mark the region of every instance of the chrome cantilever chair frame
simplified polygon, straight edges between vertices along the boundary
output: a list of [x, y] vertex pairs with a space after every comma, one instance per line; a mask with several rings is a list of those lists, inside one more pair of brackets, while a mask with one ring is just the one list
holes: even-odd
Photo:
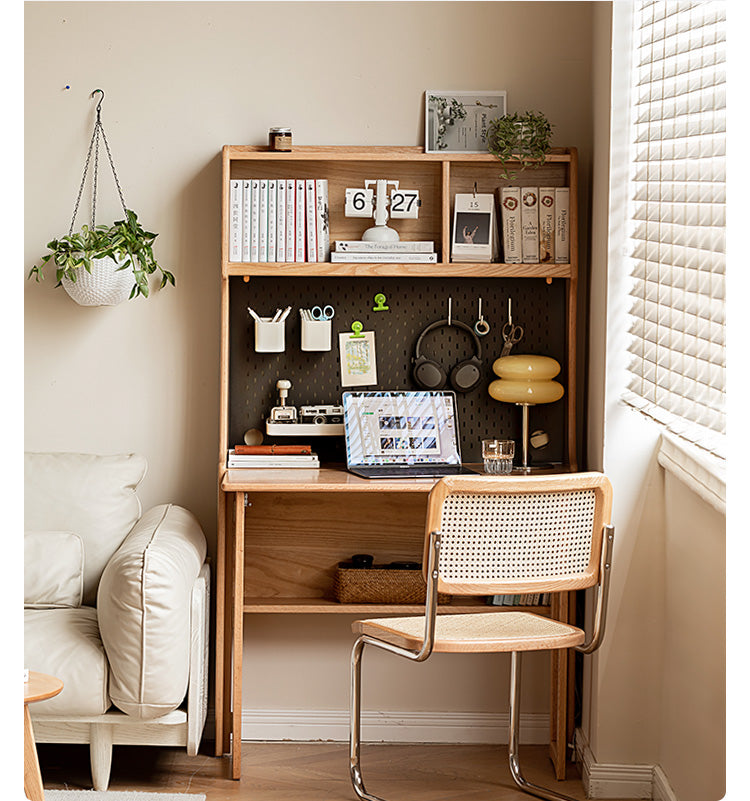
[[[600, 646], [604, 635], [614, 535], [614, 528], [609, 522], [611, 507], [611, 487], [606, 477], [598, 473], [583, 473], [530, 479], [494, 478], [444, 479], [436, 485], [429, 497], [425, 546], [424, 573], [426, 585], [424, 628], [417, 647], [412, 648], [365, 633], [358, 635], [351, 656], [350, 719], [350, 776], [356, 795], [364, 801], [385, 801], [366, 791], [361, 770], [361, 664], [365, 645], [371, 645], [417, 662], [424, 662], [435, 649], [438, 590], [457, 594], [478, 594], [479, 587], [487, 595], [508, 592], [561, 591], [597, 586], [592, 633], [588, 641], [583, 630], [565, 626], [579, 635], [579, 642], [571, 647], [584, 654], [590, 654]], [[443, 503], [450, 494], [488, 495], [494, 492], [503, 495], [579, 492], [593, 489], [596, 500], [592, 516], [589, 563], [584, 575], [557, 577], [550, 580], [530, 579], [497, 579], [492, 582], [443, 579], [440, 562], [442, 536], [440, 527]], [[511, 775], [516, 785], [525, 792], [550, 801], [575, 801], [569, 797], [527, 781], [521, 771], [519, 753], [521, 650], [498, 647], [488, 650], [509, 651], [511, 655], [510, 718], [508, 753]], [[357, 621], [352, 628], [371, 623], [397, 623], [386, 619], [382, 621]], [[509, 612], [489, 612], [481, 614], [505, 615]], [[542, 647], [523, 650], [548, 650]], [[537, 618], [531, 613], [519, 613]]]

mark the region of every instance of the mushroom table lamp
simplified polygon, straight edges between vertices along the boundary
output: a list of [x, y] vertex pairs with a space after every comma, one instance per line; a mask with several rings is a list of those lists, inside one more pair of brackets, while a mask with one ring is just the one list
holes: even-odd
[[491, 397], [501, 402], [514, 403], [522, 407], [522, 464], [519, 469], [522, 473], [529, 473], [532, 469], [528, 463], [529, 430], [528, 417], [529, 406], [544, 403], [551, 403], [560, 399], [564, 393], [564, 387], [558, 382], [553, 380], [561, 370], [560, 364], [553, 358], [535, 355], [518, 354], [499, 357], [493, 364], [493, 371], [499, 378], [489, 384], [488, 390]]

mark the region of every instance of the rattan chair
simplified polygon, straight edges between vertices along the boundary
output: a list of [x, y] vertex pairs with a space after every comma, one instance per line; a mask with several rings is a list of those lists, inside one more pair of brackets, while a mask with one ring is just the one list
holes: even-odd
[[[430, 493], [427, 514], [423, 573], [428, 584], [424, 616], [359, 620], [352, 625], [357, 637], [351, 656], [350, 773], [355, 793], [366, 801], [383, 801], [365, 790], [360, 761], [361, 662], [365, 645], [371, 645], [418, 662], [426, 660], [433, 651], [453, 653], [511, 652], [509, 760], [513, 780], [523, 791], [551, 801], [570, 801], [568, 797], [526, 781], [519, 765], [519, 717], [521, 652], [573, 648], [587, 654], [599, 647], [604, 633], [608, 584], [614, 531], [610, 523], [612, 489], [607, 477], [594, 472], [535, 477], [496, 477], [483, 476], [441, 479]], [[579, 628], [529, 612], [509, 611], [437, 615], [437, 592], [473, 596], [484, 595], [570, 591], [597, 586], [591, 637]]]

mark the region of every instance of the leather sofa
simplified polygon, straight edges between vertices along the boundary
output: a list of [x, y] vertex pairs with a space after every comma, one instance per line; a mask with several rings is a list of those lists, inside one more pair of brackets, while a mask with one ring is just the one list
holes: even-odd
[[65, 683], [60, 695], [30, 706], [36, 742], [89, 743], [94, 790], [107, 790], [114, 744], [184, 745], [192, 756], [198, 751], [207, 712], [209, 591], [210, 579], [204, 534], [196, 518], [186, 509], [171, 504], [157, 505], [143, 513], [136, 489], [147, 471], [146, 459], [135, 454], [105, 455], [66, 453], [25, 453], [24, 624], [24, 666], [31, 670], [56, 676]]

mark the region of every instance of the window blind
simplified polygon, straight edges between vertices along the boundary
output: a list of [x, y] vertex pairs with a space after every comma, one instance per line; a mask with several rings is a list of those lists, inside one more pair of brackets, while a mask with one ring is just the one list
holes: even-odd
[[634, 18], [634, 52], [631, 92], [632, 99], [629, 251], [632, 267], [629, 380], [625, 400], [680, 436], [725, 459], [725, 165], [726, 133], [725, 106], [725, 7], [721, 2], [665, 2], [661, 0], [636, 0]]

